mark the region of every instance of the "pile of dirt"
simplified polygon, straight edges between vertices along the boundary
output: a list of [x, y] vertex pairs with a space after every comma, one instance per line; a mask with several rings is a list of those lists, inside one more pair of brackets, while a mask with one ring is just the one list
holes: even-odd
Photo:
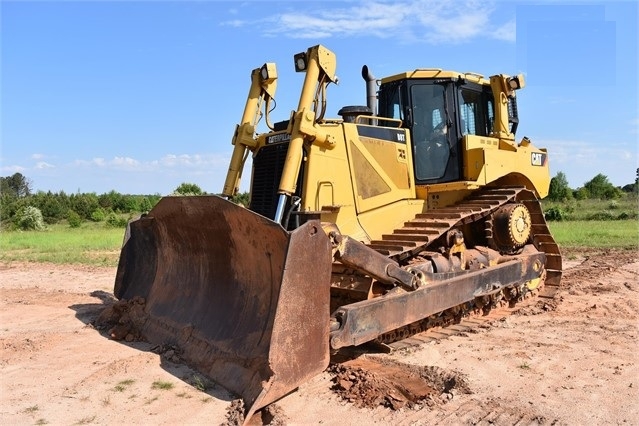
[[179, 346], [171, 344], [165, 344], [161, 345], [157, 345], [150, 350], [155, 353], [160, 355], [163, 359], [177, 364], [180, 363], [184, 363], [182, 356], [183, 351]]
[[226, 413], [226, 419], [222, 426], [234, 426], [243, 424], [245, 419], [244, 415], [245, 413], [244, 403], [242, 399], [234, 399], [231, 403], [227, 408]]
[[140, 297], [135, 297], [132, 299], [119, 301], [105, 308], [96, 320], [94, 325], [97, 330], [107, 330], [107, 334], [114, 340], [124, 340], [128, 342], [144, 340], [136, 324], [143, 324], [146, 319], [145, 306], [145, 299]]
[[562, 299], [561, 296], [556, 296], [556, 299], [544, 299], [538, 300], [534, 303], [527, 305], [525, 305], [513, 311], [513, 315], [521, 315], [525, 316], [534, 315], [538, 315], [543, 314], [547, 312], [555, 311]]
[[262, 424], [262, 425], [279, 426], [283, 426], [287, 424], [288, 419], [283, 410], [276, 404], [271, 404], [258, 411], [256, 418], [259, 414]]
[[417, 366], [386, 360], [375, 360], [365, 357], [360, 358], [342, 363], [330, 365], [329, 371], [333, 376], [333, 390], [343, 399], [361, 408], [373, 408], [381, 406], [396, 410], [403, 408], [420, 408], [424, 405], [432, 406], [452, 399], [456, 393], [471, 393], [465, 379], [458, 373], [446, 371], [436, 367], [428, 366]]
[[[251, 417], [247, 423], [250, 426], [262, 426], [266, 425], [273, 426], [281, 426], [286, 425], [288, 419], [281, 408], [276, 404], [273, 403], [259, 410]], [[242, 399], [234, 399], [227, 408], [226, 413], [226, 419], [222, 426], [235, 426], [244, 424], [245, 420], [245, 407]]]

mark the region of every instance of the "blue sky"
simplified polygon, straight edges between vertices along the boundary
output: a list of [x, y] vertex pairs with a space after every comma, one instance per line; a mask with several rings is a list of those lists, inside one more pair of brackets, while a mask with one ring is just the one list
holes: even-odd
[[[207, 192], [221, 192], [232, 148], [230, 141], [247, 97], [251, 70], [267, 62], [277, 62], [279, 79], [273, 121], [285, 120], [297, 103], [303, 75], [294, 73], [292, 56], [318, 43], [336, 52], [339, 86], [328, 86], [328, 116], [334, 116], [343, 105], [365, 104], [365, 85], [359, 72], [365, 63], [377, 78], [412, 69], [434, 67], [488, 75], [525, 73], [527, 87], [518, 93], [520, 122], [517, 138], [528, 136], [536, 145], [549, 149], [552, 175], [563, 170], [572, 187], [578, 187], [598, 173], [606, 174], [615, 186], [633, 182], [638, 165], [637, 2], [518, 2], [405, 0], [401, 1], [329, 1], [233, 2], [215, 1], [1, 2], [1, 176], [20, 172], [32, 180], [34, 190], [101, 193], [111, 191], [138, 194], [169, 194], [182, 182], [194, 182]], [[248, 190], [248, 171], [241, 189]]]

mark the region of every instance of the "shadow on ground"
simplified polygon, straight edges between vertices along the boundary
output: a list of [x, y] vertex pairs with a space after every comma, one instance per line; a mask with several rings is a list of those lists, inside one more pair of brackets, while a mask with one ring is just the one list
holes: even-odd
[[99, 333], [102, 337], [143, 352], [151, 352], [159, 355], [159, 364], [161, 368], [180, 380], [192, 386], [196, 389], [218, 400], [230, 402], [238, 398], [235, 395], [187, 365], [181, 357], [179, 348], [171, 345], [153, 345], [138, 337], [129, 341], [124, 339], [118, 340], [111, 338], [111, 326], [101, 325], [99, 320], [106, 310], [113, 307], [118, 301], [111, 293], [97, 290], [90, 293], [91, 296], [97, 299], [99, 303], [74, 304], [68, 307], [75, 311], [76, 318]]

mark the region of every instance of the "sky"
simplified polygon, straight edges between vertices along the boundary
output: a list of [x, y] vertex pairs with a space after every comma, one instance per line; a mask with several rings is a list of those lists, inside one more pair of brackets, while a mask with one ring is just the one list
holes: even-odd
[[[637, 1], [564, 2], [412, 0], [392, 1], [134, 1], [5, 1], [0, 1], [0, 176], [21, 173], [31, 180], [34, 191], [94, 192], [99, 194], [113, 190], [128, 194], [169, 194], [183, 182], [195, 183], [209, 193], [221, 193], [232, 149], [231, 139], [242, 114], [250, 83], [250, 71], [266, 62], [276, 62], [279, 78], [272, 121], [286, 120], [297, 105], [304, 75], [294, 72], [293, 55], [319, 43], [336, 53], [339, 85], [329, 85], [327, 117], [335, 117], [342, 106], [367, 104], [361, 68], [365, 63], [377, 78], [419, 68], [439, 68], [485, 75], [524, 73], [527, 87], [517, 93], [520, 123], [516, 139], [527, 136], [535, 145], [549, 150], [551, 176], [562, 171], [574, 189], [601, 172], [617, 187], [634, 182], [638, 166], [638, 131], [639, 125], [637, 71]], [[240, 190], [248, 191], [250, 172], [247, 168]]]

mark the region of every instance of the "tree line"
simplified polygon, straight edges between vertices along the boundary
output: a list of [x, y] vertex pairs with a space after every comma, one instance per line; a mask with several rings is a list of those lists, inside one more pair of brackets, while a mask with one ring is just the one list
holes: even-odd
[[[31, 181], [19, 172], [10, 176], [0, 177], [0, 225], [4, 228], [32, 229], [36, 230], [43, 229], [48, 225], [54, 224], [65, 221], [72, 227], [78, 227], [83, 222], [89, 221], [96, 222], [103, 222], [108, 226], [121, 227], [126, 226], [128, 220], [138, 214], [147, 212], [153, 208], [163, 196], [159, 194], [147, 195], [138, 195], [122, 194], [113, 190], [104, 194], [88, 193], [80, 193], [68, 194], [63, 191], [56, 192], [42, 191], [33, 192]], [[207, 195], [197, 184], [189, 183], [181, 183], [170, 195], [176, 196], [199, 195]], [[248, 193], [240, 193], [231, 201], [248, 205]]]
[[[123, 194], [113, 191], [101, 194], [91, 193], [82, 193], [68, 194], [63, 191], [54, 192], [33, 191], [31, 181], [19, 172], [10, 176], [0, 177], [0, 225], [4, 228], [43, 229], [46, 224], [54, 224], [66, 220], [72, 228], [79, 226], [83, 221], [104, 222], [109, 226], [124, 227], [128, 220], [137, 214], [147, 212], [163, 197], [159, 194], [147, 195], [137, 195]], [[556, 202], [569, 202], [575, 200], [593, 199], [610, 200], [639, 194], [639, 169], [637, 169], [637, 177], [633, 183], [618, 188], [610, 183], [607, 176], [599, 173], [581, 187], [574, 189], [570, 188], [566, 175], [560, 171], [550, 181], [548, 200]], [[182, 183], [170, 195], [207, 195], [198, 185], [191, 183]], [[248, 206], [249, 193], [241, 193], [233, 198], [234, 202]], [[549, 212], [554, 214], [561, 211], [554, 207], [558, 212]]]
[[614, 186], [608, 179], [608, 177], [602, 174], [598, 174], [588, 181], [581, 187], [574, 189], [570, 188], [568, 182], [566, 175], [560, 171], [551, 179], [549, 190], [548, 199], [552, 201], [568, 201], [572, 199], [579, 200], [589, 199], [612, 200], [620, 198], [628, 194], [633, 194], [637, 195], [639, 192], [639, 167], [637, 170], [637, 177], [634, 182], [621, 187]]
[[104, 222], [108, 225], [115, 226], [121, 226], [126, 225], [128, 215], [149, 211], [161, 198], [160, 194], [148, 195], [135, 195], [123, 194], [113, 191], [101, 194], [91, 193], [80, 193], [68, 194], [63, 191], [56, 192], [42, 191], [33, 192], [30, 180], [20, 173], [16, 173], [10, 176], [0, 177], [0, 218], [3, 228], [14, 227], [25, 229], [38, 229], [44, 224], [54, 224], [66, 220], [72, 226], [78, 226], [82, 221]]

